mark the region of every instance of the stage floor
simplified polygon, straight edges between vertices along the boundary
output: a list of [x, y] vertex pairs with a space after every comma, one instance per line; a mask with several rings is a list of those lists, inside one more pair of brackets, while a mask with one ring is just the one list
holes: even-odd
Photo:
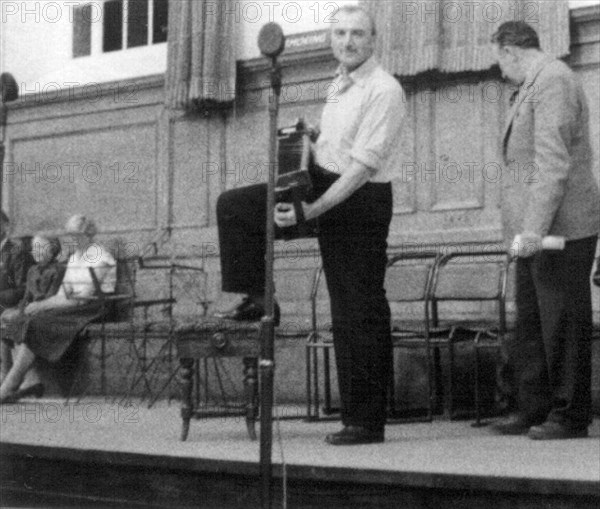
[[[340, 428], [338, 421], [306, 422], [302, 420], [303, 407], [279, 406], [276, 411], [288, 418], [274, 423], [273, 459], [276, 482], [282, 477], [284, 461], [287, 478], [304, 479], [317, 478], [336, 483], [373, 483], [423, 489], [458, 489], [513, 493], [524, 490], [531, 494], [598, 497], [600, 491], [600, 420], [596, 419], [588, 439], [553, 441], [533, 441], [524, 436], [506, 437], [493, 435], [487, 427], [473, 428], [470, 421], [435, 420], [431, 423], [392, 424], [387, 426], [385, 444], [344, 447], [327, 446], [323, 440], [325, 435]], [[0, 453], [5, 460], [22, 455], [58, 461], [72, 461], [96, 464], [154, 466], [176, 470], [250, 476], [258, 474], [259, 444], [248, 439], [243, 418], [230, 417], [193, 420], [187, 442], [179, 441], [181, 425], [179, 403], [160, 402], [150, 410], [141, 402], [128, 407], [100, 399], [88, 399], [65, 406], [61, 400], [42, 399], [1, 406]]]

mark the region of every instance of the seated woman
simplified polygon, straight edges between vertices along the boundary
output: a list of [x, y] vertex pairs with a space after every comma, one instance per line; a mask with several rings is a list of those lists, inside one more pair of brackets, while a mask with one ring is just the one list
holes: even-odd
[[84, 216], [76, 214], [67, 221], [66, 232], [73, 238], [69, 245], [74, 247], [74, 251], [69, 257], [62, 283], [59, 290], [55, 295], [39, 301], [28, 304], [24, 309], [25, 316], [17, 330], [12, 331], [12, 338], [16, 345], [13, 365], [0, 386], [0, 404], [17, 400], [24, 395], [18, 391], [25, 374], [38, 356], [50, 362], [57, 362], [69, 347], [83, 327], [101, 315], [102, 311], [101, 303], [94, 297], [96, 290], [90, 269], [92, 269], [102, 291], [107, 293], [114, 292], [116, 281], [116, 262], [108, 250], [93, 241], [96, 230], [95, 224]]
[[[64, 271], [57, 261], [57, 257], [61, 250], [60, 241], [55, 237], [50, 237], [39, 234], [33, 237], [31, 252], [32, 258], [36, 263], [29, 268], [26, 279], [25, 292], [23, 297], [16, 308], [8, 308], [2, 314], [0, 319], [2, 323], [3, 335], [0, 345], [0, 383], [4, 380], [9, 371], [12, 364], [12, 355], [11, 350], [14, 343], [10, 340], [11, 334], [11, 328], [16, 327], [24, 320], [24, 310], [28, 304], [46, 299], [56, 294], [59, 289]], [[29, 381], [33, 384], [23, 391], [23, 396], [30, 394], [41, 396], [43, 392], [43, 387], [40, 383], [39, 376], [33, 367], [30, 371]]]

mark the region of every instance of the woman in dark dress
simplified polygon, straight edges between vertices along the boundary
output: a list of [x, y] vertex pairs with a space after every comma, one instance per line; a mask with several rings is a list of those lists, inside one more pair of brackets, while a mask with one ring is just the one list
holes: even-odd
[[[17, 307], [5, 309], [0, 318], [2, 326], [2, 336], [0, 355], [0, 382], [4, 380], [12, 365], [12, 349], [14, 345], [13, 336], [14, 329], [18, 330], [26, 318], [24, 312], [25, 308], [31, 303], [46, 299], [56, 294], [59, 289], [65, 268], [58, 264], [57, 257], [61, 250], [59, 239], [38, 234], [33, 238], [31, 254], [33, 259], [36, 263], [30, 267], [27, 273], [25, 291], [24, 295]], [[29, 388], [21, 390], [26, 394], [33, 394], [40, 395], [43, 390], [36, 370], [33, 366], [29, 373], [29, 381], [33, 382]]]

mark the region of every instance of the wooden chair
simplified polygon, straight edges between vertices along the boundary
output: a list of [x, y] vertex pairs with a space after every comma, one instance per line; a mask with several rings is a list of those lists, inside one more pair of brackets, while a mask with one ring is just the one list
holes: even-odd
[[[180, 365], [182, 396], [182, 427], [181, 440], [187, 439], [192, 419], [222, 416], [244, 416], [249, 437], [256, 439], [255, 423], [259, 413], [258, 376], [258, 358], [261, 350], [262, 322], [238, 322], [211, 317], [190, 319], [179, 321], [175, 331], [175, 335]], [[288, 295], [293, 301], [304, 288], [308, 291], [311, 287], [302, 276], [291, 275], [278, 281], [278, 298], [285, 300]], [[281, 323], [276, 332], [276, 338], [303, 336], [305, 332], [297, 322]], [[238, 373], [228, 373], [228, 365], [233, 365], [238, 369], [238, 360], [243, 364], [243, 382], [241, 391]]]
[[[249, 439], [256, 440], [255, 424], [258, 414], [258, 359], [260, 351], [261, 324], [253, 322], [237, 322], [211, 318], [202, 320], [193, 320], [188, 323], [180, 323], [175, 330], [175, 336], [180, 366], [182, 393], [182, 406], [181, 410], [182, 422], [181, 441], [187, 440], [191, 418], [204, 418], [220, 416], [245, 416]], [[218, 405], [213, 405], [207, 400], [201, 402], [199, 387], [201, 374], [198, 364], [209, 359], [216, 361], [236, 357], [243, 358], [245, 399], [242, 403], [236, 402], [220, 401]]]

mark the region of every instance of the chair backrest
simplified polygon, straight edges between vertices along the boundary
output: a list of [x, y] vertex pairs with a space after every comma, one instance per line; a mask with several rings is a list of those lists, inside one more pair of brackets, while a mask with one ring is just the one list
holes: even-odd
[[330, 301], [324, 274], [322, 263], [313, 271], [312, 278], [312, 282], [310, 295], [311, 311], [311, 326], [313, 331], [327, 329], [331, 329]]
[[114, 292], [110, 293], [104, 293], [93, 269], [90, 267], [90, 273], [95, 286], [96, 294], [103, 303], [105, 311], [103, 314], [102, 320], [106, 322], [123, 322], [128, 321], [133, 318], [133, 305], [135, 298], [135, 289], [137, 266], [137, 259], [133, 257], [128, 256], [126, 246], [121, 239], [113, 239], [105, 245], [115, 259], [116, 263], [116, 279]]
[[385, 282], [386, 293], [387, 297], [390, 302], [414, 302], [426, 300], [431, 281], [433, 274], [433, 270], [439, 257], [438, 253], [434, 251], [425, 251], [423, 252], [405, 253], [392, 256], [389, 260], [387, 266]]
[[[440, 258], [439, 252], [434, 251], [416, 251], [394, 255], [389, 259], [386, 272], [385, 283], [386, 295], [389, 302], [392, 314], [392, 320], [396, 329], [400, 324], [410, 325], [412, 323], [417, 322], [425, 326], [429, 325], [430, 311], [427, 303], [435, 269]], [[417, 307], [409, 306], [410, 303], [421, 304]]]
[[508, 252], [500, 250], [487, 251], [466, 250], [447, 254], [441, 257], [434, 275], [431, 291], [431, 300], [433, 305], [434, 321], [437, 322], [439, 313], [438, 303], [442, 301], [471, 301], [475, 302], [496, 301], [498, 313], [498, 324], [503, 332], [506, 326], [506, 296], [509, 266], [511, 260]]
[[137, 264], [135, 260], [124, 258], [116, 258], [117, 265], [115, 295], [123, 297], [112, 301], [110, 308], [108, 317], [110, 321], [121, 322], [128, 321], [133, 318], [133, 303], [135, 299], [135, 287]]
[[[433, 273], [440, 256], [436, 251], [422, 251], [398, 254], [391, 257], [388, 262], [386, 271], [385, 284], [386, 294], [390, 304], [401, 303], [420, 302], [427, 306], [428, 293], [432, 282]], [[323, 315], [330, 315], [323, 312], [323, 303], [327, 302], [327, 310], [329, 310], [329, 297], [321, 264], [314, 270], [311, 294], [311, 303], [312, 325], [313, 330], [328, 328], [331, 324], [331, 318], [323, 320]], [[428, 312], [420, 309], [417, 315], [406, 317], [403, 312], [403, 321], [428, 319]]]

